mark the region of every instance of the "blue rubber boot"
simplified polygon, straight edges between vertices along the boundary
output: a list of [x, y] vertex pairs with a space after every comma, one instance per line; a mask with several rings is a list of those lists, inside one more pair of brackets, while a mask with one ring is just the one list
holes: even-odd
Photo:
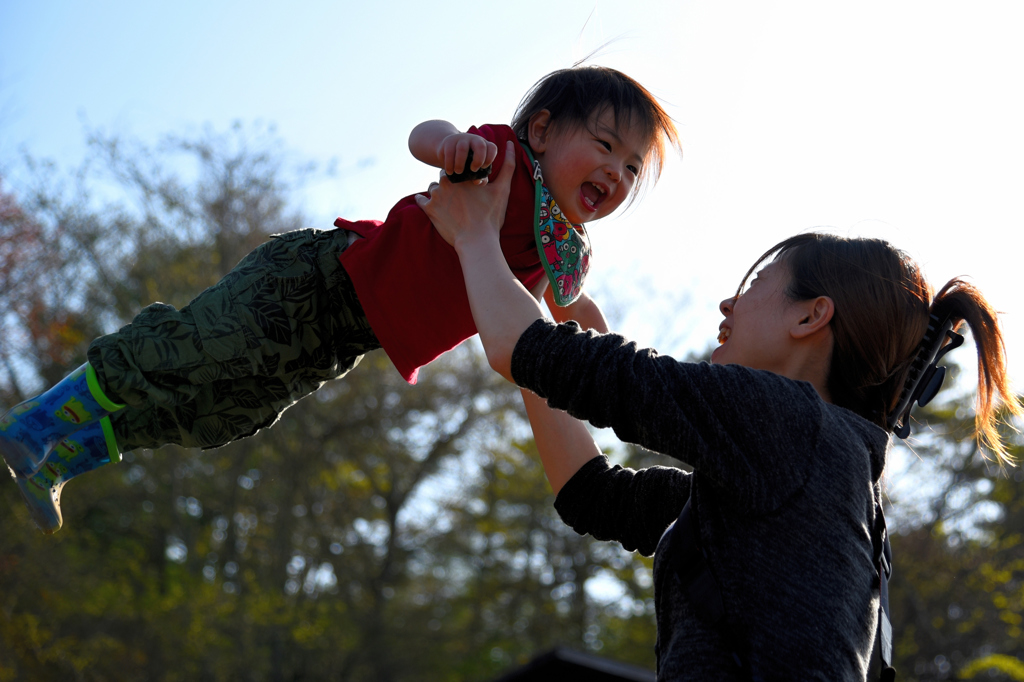
[[62, 528], [62, 517], [60, 506], [60, 496], [63, 487], [70, 479], [121, 459], [109, 417], [104, 417], [98, 421], [93, 421], [58, 443], [40, 470], [29, 478], [18, 478], [17, 483], [34, 522], [44, 533], [51, 534]]
[[6, 464], [17, 477], [26, 478], [38, 471], [56, 445], [80, 428], [124, 407], [108, 399], [99, 387], [94, 369], [86, 362], [47, 392], [13, 407], [0, 420], [0, 452]]

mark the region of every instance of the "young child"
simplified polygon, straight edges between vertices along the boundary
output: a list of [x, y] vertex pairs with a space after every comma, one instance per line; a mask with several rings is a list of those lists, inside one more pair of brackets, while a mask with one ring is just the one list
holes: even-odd
[[[458, 257], [417, 205], [414, 194], [395, 205], [384, 222], [336, 220], [334, 231], [308, 229], [275, 236], [244, 258], [226, 277], [180, 310], [161, 302], [145, 307], [130, 325], [90, 343], [87, 363], [45, 393], [14, 407], [0, 420], [0, 453], [14, 474], [35, 522], [48, 534], [62, 526], [58, 495], [68, 479], [119, 459], [122, 450], [171, 444], [212, 449], [272, 425], [292, 403], [352, 369], [366, 352], [382, 347], [405, 379], [414, 384], [419, 368], [476, 333]], [[518, 161], [501, 237], [501, 248], [514, 276], [538, 296], [551, 284], [544, 296], [556, 320], [575, 319], [587, 328], [607, 329], [600, 309], [582, 290], [591, 251], [583, 224], [609, 215], [648, 181], [657, 181], [667, 145], [679, 146], [672, 120], [643, 86], [618, 71], [600, 67], [580, 67], [553, 72], [537, 83], [520, 104], [511, 126], [485, 125], [462, 133], [445, 121], [428, 121], [414, 127], [408, 143], [415, 158], [453, 174], [483, 175], [488, 165], [500, 165], [508, 148]]]

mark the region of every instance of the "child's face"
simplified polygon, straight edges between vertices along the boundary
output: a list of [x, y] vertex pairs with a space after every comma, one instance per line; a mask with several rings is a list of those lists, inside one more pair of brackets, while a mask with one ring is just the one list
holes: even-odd
[[542, 169], [544, 182], [567, 219], [574, 223], [590, 222], [610, 215], [629, 196], [648, 150], [639, 133], [630, 129], [628, 119], [618, 123], [610, 106], [593, 116], [586, 126], [574, 127], [551, 122], [549, 112], [543, 110], [531, 118], [529, 130], [530, 144]]

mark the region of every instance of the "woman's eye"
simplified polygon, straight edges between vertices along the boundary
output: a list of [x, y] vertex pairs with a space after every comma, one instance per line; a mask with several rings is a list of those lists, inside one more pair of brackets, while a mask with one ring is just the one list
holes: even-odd
[[633, 165], [627, 165], [627, 169], [635, 176], [638, 175], [639, 171], [638, 167], [637, 167]]
[[611, 148], [611, 144], [606, 141], [602, 140], [598, 139], [600, 140], [596, 140], [608, 151], [611, 151], [612, 147]]

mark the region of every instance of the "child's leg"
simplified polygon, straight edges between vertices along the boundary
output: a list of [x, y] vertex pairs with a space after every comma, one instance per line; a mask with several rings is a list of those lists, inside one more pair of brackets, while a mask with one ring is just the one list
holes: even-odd
[[283, 410], [327, 381], [349, 372], [362, 354], [379, 347], [337, 256], [347, 247], [347, 231], [301, 230], [272, 238], [247, 256], [221, 282], [205, 291], [180, 311], [162, 303], [149, 306], [127, 327], [93, 342], [88, 356], [105, 391], [128, 406], [111, 420], [121, 450], [175, 443], [190, 447], [215, 447], [249, 435], [274, 422]]

